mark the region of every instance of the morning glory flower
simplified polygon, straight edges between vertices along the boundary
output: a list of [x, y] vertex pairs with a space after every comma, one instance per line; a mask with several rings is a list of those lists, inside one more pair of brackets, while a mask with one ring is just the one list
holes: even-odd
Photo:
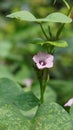
[[39, 52], [39, 53], [33, 56], [33, 61], [35, 62], [38, 69], [50, 68], [53, 67], [53, 62], [54, 58], [53, 55], [43, 52]]
[[73, 98], [69, 99], [68, 102], [63, 106], [71, 106], [73, 103]]

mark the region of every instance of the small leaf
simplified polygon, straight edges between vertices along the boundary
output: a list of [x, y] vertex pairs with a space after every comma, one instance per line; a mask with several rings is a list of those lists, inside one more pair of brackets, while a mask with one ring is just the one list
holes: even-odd
[[8, 105], [6, 104], [0, 108], [0, 130], [29, 130], [30, 125], [30, 121], [22, 115], [20, 111], [13, 105]]
[[68, 46], [67, 42], [62, 40], [56, 41], [44, 41], [44, 40], [40, 38], [35, 38], [37, 39], [33, 39], [29, 41], [26, 42], [28, 43], [37, 44], [41, 45], [48, 44], [58, 47], [67, 47]]
[[71, 120], [69, 115], [62, 107], [55, 103], [48, 103], [50, 104], [45, 103], [47, 104], [43, 104], [39, 107], [37, 112], [36, 115], [32, 121], [32, 123], [31, 130], [66, 130], [69, 129], [67, 130], [72, 130], [72, 127]]
[[49, 15], [45, 18], [37, 18], [32, 14], [28, 11], [23, 10], [25, 11], [20, 11], [13, 13], [9, 15], [7, 15], [7, 17], [20, 19], [21, 20], [33, 22], [39, 22], [37, 23], [42, 22], [53, 22], [64, 23], [68, 23], [72, 22], [72, 19], [67, 16], [64, 14], [57, 12], [53, 13]]
[[60, 41], [62, 40], [58, 41], [46, 41], [45, 44], [49, 44], [57, 47], [67, 47], [68, 45], [66, 41]]
[[56, 13], [53, 13], [47, 16], [44, 20], [47, 22], [50, 21], [48, 22], [53, 22], [64, 23], [68, 23], [72, 22], [72, 19], [67, 16], [64, 14], [58, 12], [54, 12]]
[[15, 18], [26, 21], [36, 21], [36, 19], [34, 15], [29, 12], [25, 10], [24, 11], [20, 11], [13, 13], [9, 15], [6, 16], [10, 18]]

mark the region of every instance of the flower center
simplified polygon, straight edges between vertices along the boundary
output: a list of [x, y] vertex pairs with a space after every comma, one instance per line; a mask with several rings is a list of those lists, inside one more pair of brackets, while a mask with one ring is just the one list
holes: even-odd
[[39, 64], [43, 66], [46, 65], [45, 61], [41, 60], [40, 62], [39, 60]]

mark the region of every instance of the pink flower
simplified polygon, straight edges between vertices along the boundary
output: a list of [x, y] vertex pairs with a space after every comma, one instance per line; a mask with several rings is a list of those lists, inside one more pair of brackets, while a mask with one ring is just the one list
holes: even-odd
[[33, 61], [35, 62], [38, 69], [50, 68], [53, 67], [53, 62], [54, 58], [53, 55], [42, 52], [40, 52], [34, 56], [33, 57]]
[[73, 103], [73, 98], [72, 98], [69, 100], [68, 101], [64, 106], [71, 106]]

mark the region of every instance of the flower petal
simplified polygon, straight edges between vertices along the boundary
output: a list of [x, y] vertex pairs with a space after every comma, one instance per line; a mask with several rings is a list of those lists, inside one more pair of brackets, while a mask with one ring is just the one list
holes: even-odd
[[47, 63], [45, 67], [48, 68], [54, 67], [53, 66], [53, 62], [48, 62], [50, 63]]
[[35, 56], [32, 57], [34, 58], [32, 58], [35, 63], [39, 62], [39, 58], [36, 54]]
[[73, 103], [73, 98], [72, 98], [69, 100], [68, 101], [64, 106], [71, 106]]
[[[34, 56], [33, 55], [33, 60], [36, 64], [36, 66], [40, 69], [49, 68], [53, 67], [53, 62], [54, 58], [53, 55], [47, 53], [41, 52], [39, 52], [39, 53]], [[45, 63], [44, 65], [40, 64], [40, 60], [41, 61]]]

